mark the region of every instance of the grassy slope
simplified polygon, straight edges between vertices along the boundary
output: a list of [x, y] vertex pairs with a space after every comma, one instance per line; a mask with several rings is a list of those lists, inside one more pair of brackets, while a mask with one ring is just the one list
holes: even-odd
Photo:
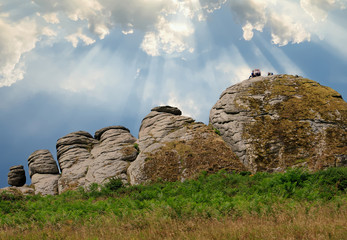
[[39, 196], [23, 197], [0, 194], [0, 239], [124, 239], [156, 239], [160, 238], [173, 239], [256, 239], [263, 238], [288, 239], [292, 238], [313, 239], [343, 239], [347, 234], [346, 224], [347, 220], [347, 168], [333, 168], [325, 171], [310, 173], [299, 170], [292, 170], [282, 174], [259, 173], [254, 175], [242, 174], [231, 174], [224, 172], [212, 175], [202, 174], [198, 179], [182, 182], [156, 183], [145, 186], [120, 187], [117, 181], [99, 190], [95, 185], [87, 192], [83, 190], [68, 192], [58, 196]]

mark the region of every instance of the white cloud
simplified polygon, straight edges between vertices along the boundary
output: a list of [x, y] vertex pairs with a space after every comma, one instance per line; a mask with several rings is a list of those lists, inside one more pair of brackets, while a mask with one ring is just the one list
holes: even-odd
[[328, 15], [328, 12], [333, 10], [336, 9], [345, 9], [347, 4], [345, 0], [301, 0], [300, 3], [301, 7], [306, 11], [306, 13], [310, 15], [314, 21], [322, 21], [326, 19]]
[[231, 9], [235, 16], [237, 21], [239, 21], [243, 26], [242, 28], [244, 32], [243, 36], [245, 40], [251, 40], [253, 37], [253, 30], [261, 31], [264, 27], [267, 20], [266, 11], [268, 4], [266, 1], [246, 0], [230, 0], [230, 5]]
[[[103, 39], [116, 29], [129, 37], [143, 36], [140, 47], [144, 52], [151, 56], [171, 55], [176, 56], [188, 53], [193, 53], [195, 49], [195, 25], [200, 21], [205, 21], [210, 13], [224, 7], [230, 8], [235, 20], [239, 22], [243, 31], [243, 39], [250, 41], [254, 36], [254, 32], [268, 30], [272, 37], [272, 43], [281, 46], [291, 43], [300, 43], [304, 41], [310, 41], [312, 34], [317, 34], [318, 24], [326, 20], [329, 13], [334, 10], [346, 8], [346, 0], [307, 0], [293, 1], [285, 0], [281, 1], [275, 0], [126, 0], [33, 0], [30, 4], [30, 10], [23, 9], [29, 4], [18, 5], [18, 9], [0, 13], [0, 26], [1, 30], [0, 43], [0, 50], [2, 54], [0, 70], [1, 77], [0, 86], [8, 86], [24, 76], [24, 67], [23, 54], [32, 51], [38, 41], [44, 42], [39, 46], [52, 46], [52, 44], [45, 44], [45, 42], [56, 43], [63, 40], [69, 41], [76, 48], [81, 41], [84, 45], [90, 45], [96, 42], [96, 38]], [[222, 26], [227, 31], [228, 22]], [[5, 9], [9, 9], [8, 5], [5, 0]], [[322, 37], [328, 33], [319, 32]], [[20, 19], [21, 13], [25, 18]], [[137, 30], [141, 34], [134, 34]]]
[[173, 91], [172, 90], [169, 94], [169, 96], [168, 100], [164, 103], [158, 104], [159, 105], [166, 105], [173, 106], [179, 108], [184, 116], [188, 116], [191, 117], [196, 120], [197, 119], [199, 118], [200, 112], [200, 108], [199, 104], [196, 103], [193, 98], [185, 97], [179, 97], [177, 93]]
[[280, 46], [284, 46], [291, 42], [294, 43], [300, 43], [304, 41], [310, 41], [310, 33], [307, 26], [304, 26], [305, 23], [300, 15], [301, 9], [298, 9], [298, 5], [286, 1], [266, 0], [262, 1], [250, 0], [230, 0], [231, 9], [234, 14], [236, 19], [242, 24], [243, 34], [243, 38], [248, 41], [252, 39], [254, 35], [254, 30], [262, 32], [265, 27], [270, 29], [272, 38], [272, 42]]
[[149, 55], [154, 56], [158, 56], [160, 55], [159, 50], [158, 44], [159, 44], [160, 39], [158, 39], [158, 38], [154, 32], [148, 32], [144, 37], [143, 42], [142, 40], [141, 48]]
[[38, 33], [36, 27], [36, 23], [29, 19], [23, 19], [22, 21], [14, 23], [10, 22], [5, 18], [0, 16], [0, 57], [0, 87], [6, 86], [10, 86], [17, 81], [23, 79], [24, 75], [24, 69], [25, 65], [23, 61], [23, 54], [28, 52], [32, 50], [38, 40]]
[[57, 36], [57, 32], [56, 32], [48, 27], [44, 27], [42, 30], [42, 35], [50, 37], [54, 37]]
[[[142, 44], [142, 49], [150, 55], [155, 56], [166, 54], [180, 53], [187, 50], [191, 51], [194, 47], [191, 39], [194, 33], [193, 22], [206, 20], [206, 16], [210, 13], [225, 6], [229, 6], [235, 18], [242, 26], [244, 40], [252, 40], [255, 31], [261, 31], [265, 28], [270, 29], [273, 43], [282, 46], [291, 42], [298, 43], [310, 40], [311, 26], [302, 16], [306, 13], [316, 20], [324, 20], [329, 12], [334, 9], [342, 9], [346, 5], [343, 0], [301, 0], [300, 3], [288, 1], [266, 0], [154, 0], [63, 0], [58, 2], [54, 0], [32, 0], [41, 8], [43, 18], [50, 23], [60, 23], [57, 14], [65, 16], [74, 21], [87, 22], [86, 28], [101, 39], [105, 38], [115, 26], [121, 26], [123, 35], [131, 34], [138, 30], [146, 32]], [[180, 25], [180, 30], [173, 27]], [[69, 41], [74, 43], [77, 41]]]
[[60, 23], [60, 21], [57, 16], [57, 13], [53, 12], [51, 13], [49, 13], [42, 16], [47, 23], [56, 24]]
[[273, 13], [271, 17], [272, 38], [272, 42], [281, 46], [287, 45], [289, 42], [296, 43], [300, 43], [304, 41], [310, 41], [311, 33], [307, 32], [303, 25], [300, 23], [295, 23], [289, 16], [283, 15], [280, 16], [274, 13]]
[[168, 22], [163, 16], [158, 23], [157, 28], [157, 32], [148, 32], [145, 36], [141, 46], [142, 48], [148, 55], [155, 56], [166, 54], [180, 53], [186, 50], [192, 51], [192, 41], [190, 41], [190, 38], [194, 32], [194, 28], [186, 23], [178, 22]]
[[69, 42], [71, 42], [72, 46], [76, 48], [80, 40], [85, 44], [83, 45], [90, 45], [94, 43], [95, 41], [95, 40], [82, 33], [82, 29], [78, 29], [78, 32], [70, 35], [64, 38]]

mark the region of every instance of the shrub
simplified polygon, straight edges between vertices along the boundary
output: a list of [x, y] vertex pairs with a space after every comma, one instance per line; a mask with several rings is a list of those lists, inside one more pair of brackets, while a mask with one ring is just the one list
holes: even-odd
[[115, 191], [123, 187], [124, 185], [124, 184], [120, 178], [114, 177], [110, 179], [109, 182], [108, 182], [104, 185], [105, 189], [112, 191]]
[[221, 136], [221, 132], [216, 128], [213, 128], [214, 132], [218, 135]]
[[133, 145], [135, 149], [139, 152], [140, 152], [140, 151], [138, 143], [134, 143], [134, 145]]

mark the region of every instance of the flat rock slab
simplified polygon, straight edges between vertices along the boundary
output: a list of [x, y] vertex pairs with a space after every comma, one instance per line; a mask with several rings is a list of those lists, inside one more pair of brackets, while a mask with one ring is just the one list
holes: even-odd
[[182, 115], [181, 109], [180, 111], [177, 107], [165, 106], [160, 106], [156, 107], [150, 110], [153, 111], [160, 112], [169, 113], [175, 115]]

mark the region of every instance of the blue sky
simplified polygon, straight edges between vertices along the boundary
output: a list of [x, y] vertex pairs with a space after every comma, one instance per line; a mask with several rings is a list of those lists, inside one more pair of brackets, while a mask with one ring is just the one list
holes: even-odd
[[112, 125], [125, 125], [136, 138], [142, 118], [155, 106], [167, 104], [179, 107], [183, 113], [207, 124], [209, 112], [225, 88], [247, 78], [252, 68], [259, 68], [264, 72], [296, 74], [316, 80], [321, 84], [335, 89], [347, 99], [347, 17], [347, 0], [151, 0], [34, 0], [30, 1], [16, 0], [0, 0], [0, 130], [2, 134], [0, 142], [0, 187], [7, 187], [7, 174], [11, 166], [20, 164], [27, 167], [27, 157], [37, 149], [49, 149], [55, 156], [55, 145], [57, 139], [73, 131], [84, 130], [93, 134], [98, 129]]

